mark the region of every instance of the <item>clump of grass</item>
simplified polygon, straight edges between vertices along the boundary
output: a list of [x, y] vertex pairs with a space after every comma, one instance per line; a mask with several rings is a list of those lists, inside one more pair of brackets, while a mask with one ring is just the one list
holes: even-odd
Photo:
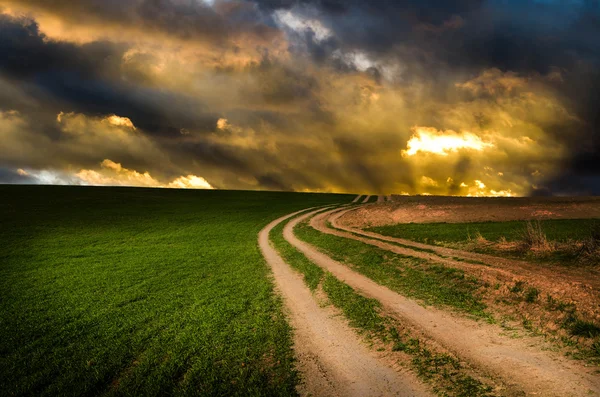
[[591, 227], [590, 236], [582, 241], [582, 245], [579, 251], [578, 258], [582, 263], [599, 264], [600, 262], [600, 223], [596, 223]]
[[593, 338], [599, 336], [600, 336], [600, 326], [590, 321], [582, 320], [577, 318], [571, 325], [571, 334], [574, 336], [580, 336], [589, 338]]
[[597, 339], [592, 345], [591, 347], [592, 353], [595, 356], [600, 357], [600, 339]]
[[[535, 303], [539, 299], [540, 292], [537, 288], [533, 287], [528, 287], [525, 291], [526, 283], [523, 281], [517, 281], [513, 286], [509, 288], [509, 292], [516, 294], [520, 294], [524, 292], [523, 298], [526, 302], [531, 303]], [[548, 296], [553, 299], [549, 294]]]
[[509, 291], [516, 294], [520, 293], [524, 290], [525, 282], [523, 281], [517, 281], [513, 287], [509, 288]]
[[493, 244], [487, 239], [477, 230], [475, 233], [473, 238], [472, 239], [469, 233], [468, 241], [476, 247], [480, 248], [484, 248], [488, 247]]
[[541, 222], [537, 220], [533, 222], [527, 221], [524, 229], [521, 234], [521, 249], [525, 251], [530, 250], [541, 252], [549, 252], [553, 251], [554, 247], [553, 243], [549, 241], [545, 233], [542, 228]]
[[546, 307], [547, 309], [552, 311], [571, 312], [575, 312], [576, 308], [575, 304], [573, 303], [568, 303], [558, 300], [554, 298], [549, 294], [547, 296], [547, 303]]
[[537, 301], [539, 296], [539, 290], [533, 287], [530, 287], [526, 292], [525, 297], [525, 301], [529, 303], [533, 303]]

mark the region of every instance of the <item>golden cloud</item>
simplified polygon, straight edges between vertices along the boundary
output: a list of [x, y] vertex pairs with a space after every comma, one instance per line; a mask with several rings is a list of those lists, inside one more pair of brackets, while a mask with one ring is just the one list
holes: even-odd
[[491, 95], [510, 93], [516, 89], [526, 87], [528, 83], [528, 79], [520, 76], [513, 72], [503, 72], [498, 69], [494, 68], [483, 71], [480, 75], [473, 79], [462, 83], [456, 83], [456, 87], [469, 91], [474, 94], [478, 95], [484, 93]]
[[140, 172], [123, 167], [120, 163], [117, 163], [109, 159], [105, 159], [101, 164], [100, 170], [82, 169], [74, 175], [86, 184], [93, 185], [127, 186], [144, 187], [158, 187], [169, 188], [192, 189], [212, 189], [212, 186], [202, 177], [194, 175], [181, 176], [168, 183], [163, 183], [151, 176], [149, 172]]
[[188, 175], [186, 176], [182, 176], [174, 180], [167, 185], [167, 187], [174, 188], [182, 188], [190, 189], [188, 188], [197, 189], [214, 189], [204, 178], [193, 175]]
[[87, 184], [94, 185], [138, 186], [139, 187], [162, 187], [161, 183], [155, 179], [147, 172], [142, 173], [122, 167], [121, 164], [105, 159], [101, 164], [102, 169], [99, 171], [83, 169], [78, 172], [75, 175]]
[[134, 130], [136, 130], [136, 128], [133, 124], [130, 119], [126, 117], [122, 117], [115, 115], [111, 115], [102, 120], [108, 122], [109, 124], [113, 126], [124, 127]]

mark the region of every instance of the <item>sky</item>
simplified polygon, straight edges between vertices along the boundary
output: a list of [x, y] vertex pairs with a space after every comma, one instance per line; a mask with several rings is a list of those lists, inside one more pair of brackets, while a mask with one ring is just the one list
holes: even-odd
[[0, 183], [102, 185], [214, 189], [247, 189], [384, 194], [423, 194], [475, 196], [578, 195], [600, 194], [600, 2], [594, 0], [191, 0], [0, 0]]

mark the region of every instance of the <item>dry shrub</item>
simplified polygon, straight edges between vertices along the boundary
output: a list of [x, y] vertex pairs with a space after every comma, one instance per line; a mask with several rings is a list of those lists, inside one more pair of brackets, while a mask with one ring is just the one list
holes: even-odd
[[581, 262], [592, 264], [600, 264], [600, 224], [596, 224], [592, 227], [591, 232], [589, 237], [583, 241], [581, 247], [579, 251], [579, 258]]
[[503, 251], [517, 251], [520, 249], [520, 245], [518, 242], [510, 241], [507, 240], [506, 237], [502, 236], [498, 241], [495, 246], [496, 249]]
[[479, 244], [485, 245], [490, 243], [489, 242], [485, 237], [484, 238], [478, 230], [475, 235], [475, 241]]
[[485, 248], [490, 246], [494, 244], [488, 240], [484, 237], [483, 237], [479, 231], [476, 231], [476, 232], [473, 237], [471, 237], [470, 233], [468, 237], [469, 245], [473, 248]]
[[541, 222], [537, 220], [533, 222], [529, 221], [526, 224], [525, 230], [521, 234], [520, 249], [524, 251], [532, 251], [544, 253], [554, 251], [556, 245], [552, 242], [548, 241], [546, 235], [542, 229]]

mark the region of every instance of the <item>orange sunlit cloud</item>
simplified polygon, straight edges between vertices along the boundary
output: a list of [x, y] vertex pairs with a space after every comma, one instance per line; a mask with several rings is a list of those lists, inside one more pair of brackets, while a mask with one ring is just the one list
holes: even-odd
[[131, 186], [142, 187], [159, 187], [189, 189], [214, 189], [204, 178], [194, 175], [181, 176], [168, 183], [163, 183], [151, 176], [149, 172], [140, 172], [125, 168], [121, 164], [108, 159], [104, 159], [99, 170], [89, 169], [82, 169], [74, 175], [81, 180], [83, 184], [94, 185]]

